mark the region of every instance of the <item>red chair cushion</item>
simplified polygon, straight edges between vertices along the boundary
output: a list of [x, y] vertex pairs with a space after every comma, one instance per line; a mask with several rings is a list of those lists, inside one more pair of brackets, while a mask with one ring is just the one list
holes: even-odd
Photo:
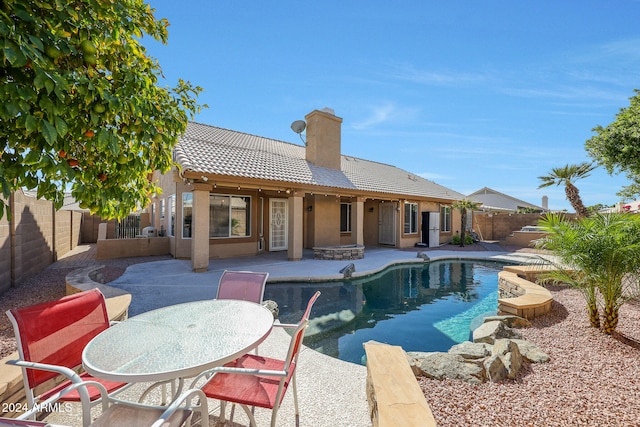
[[[215, 399], [271, 409], [275, 406], [275, 399], [280, 381], [280, 377], [271, 376], [225, 373], [217, 373], [202, 389], [207, 397]], [[255, 355], [247, 354], [224, 366], [229, 367], [282, 371], [284, 367], [284, 361]], [[286, 395], [285, 391], [295, 370], [295, 364], [292, 363], [285, 381], [282, 396]]]

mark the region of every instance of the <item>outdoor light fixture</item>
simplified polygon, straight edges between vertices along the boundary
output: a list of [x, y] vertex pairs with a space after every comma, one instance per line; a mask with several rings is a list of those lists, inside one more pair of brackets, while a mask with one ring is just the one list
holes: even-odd
[[307, 211], [309, 212], [312, 212], [313, 211], [313, 207], [314, 206], [310, 205], [307, 207]]

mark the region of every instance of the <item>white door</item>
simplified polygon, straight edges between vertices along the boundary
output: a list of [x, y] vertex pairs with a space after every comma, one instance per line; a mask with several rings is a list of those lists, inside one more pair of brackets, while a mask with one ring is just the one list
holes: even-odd
[[429, 238], [428, 247], [435, 247], [440, 245], [440, 212], [429, 212]]
[[379, 205], [379, 244], [394, 245], [396, 244], [396, 206], [392, 203], [383, 203]]
[[269, 232], [270, 236], [270, 243], [269, 250], [272, 251], [288, 250], [288, 199], [270, 199], [270, 228]]

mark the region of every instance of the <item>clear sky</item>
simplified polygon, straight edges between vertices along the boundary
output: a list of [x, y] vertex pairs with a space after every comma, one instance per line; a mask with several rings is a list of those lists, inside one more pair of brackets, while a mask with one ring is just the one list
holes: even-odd
[[[445, 1], [328, 0], [324, 1], [197, 1], [149, 0], [158, 18], [169, 19], [169, 43], [164, 45], [142, 39], [150, 54], [158, 59], [167, 80], [161, 83], [172, 87], [180, 77], [204, 88], [199, 100], [209, 105], [194, 121], [300, 144], [289, 125], [313, 110], [329, 107], [342, 119], [342, 154], [392, 164], [467, 195], [485, 186], [540, 206], [543, 194], [549, 196], [549, 208], [573, 210], [565, 198], [563, 186], [537, 190], [540, 175], [547, 175], [553, 168], [590, 160], [583, 146], [596, 125], [608, 126], [640, 85], [640, 1], [627, 0]], [[601, 168], [576, 183], [585, 205], [617, 203], [616, 194], [628, 180], [623, 176], [611, 177]]]

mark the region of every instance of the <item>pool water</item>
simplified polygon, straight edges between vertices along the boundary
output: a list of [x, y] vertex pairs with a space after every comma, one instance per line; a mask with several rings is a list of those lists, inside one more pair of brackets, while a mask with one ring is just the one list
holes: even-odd
[[400, 346], [407, 351], [446, 351], [453, 345], [470, 339], [470, 324], [479, 316], [496, 313], [497, 308], [498, 286], [497, 274], [505, 264], [496, 262], [459, 260], [444, 260], [421, 264], [409, 264], [393, 266], [373, 275], [358, 279], [341, 281], [293, 283], [268, 283], [264, 298], [276, 301], [280, 311], [279, 315], [281, 323], [297, 323], [309, 299], [317, 289], [323, 293], [314, 306], [304, 343], [315, 350], [342, 360], [364, 364], [363, 343], [372, 340]]

